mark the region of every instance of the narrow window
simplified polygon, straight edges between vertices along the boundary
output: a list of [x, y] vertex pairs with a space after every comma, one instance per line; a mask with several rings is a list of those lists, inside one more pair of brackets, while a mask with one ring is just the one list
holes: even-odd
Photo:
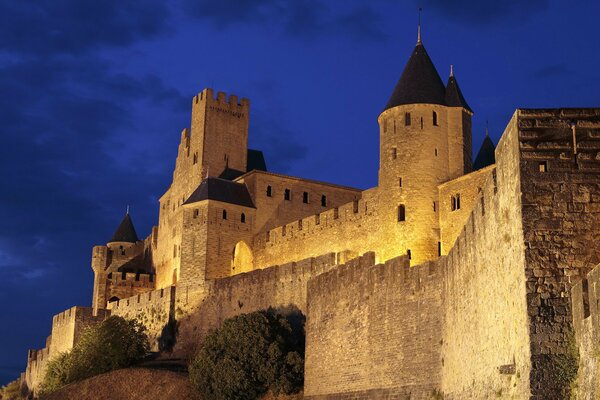
[[272, 197], [272, 187], [269, 185], [268, 184], [266, 191], [266, 196], [268, 197]]
[[420, 126], [422, 130], [424, 126], [423, 120], [423, 117], [421, 117], [420, 120]]
[[410, 248], [409, 250], [408, 248], [407, 253], [408, 259], [411, 260], [412, 256]]
[[485, 203], [483, 195], [481, 198], [480, 196], [480, 201], [481, 205], [482, 215], [485, 215]]
[[441, 256], [442, 254], [442, 247], [441, 242], [438, 241], [438, 256]]
[[353, 211], [354, 213], [358, 213], [359, 211], [359, 202], [358, 200], [354, 200], [353, 205]]
[[177, 257], [177, 245], [174, 245], [173, 248], [173, 256], [174, 258]]
[[241, 216], [241, 223], [245, 223], [246, 222], [246, 218], [245, 213], [242, 213]]
[[383, 132], [386, 133], [387, 131], [387, 119], [384, 119], [383, 124]]
[[589, 283], [587, 278], [584, 278], [582, 282], [583, 308], [584, 318], [588, 318], [591, 315], [590, 310], [589, 289]]
[[456, 194], [456, 209], [459, 210], [460, 208], [460, 194]]
[[315, 217], [315, 225], [319, 225], [320, 223], [320, 214], [316, 214]]
[[303, 228], [303, 222], [300, 218], [300, 220], [298, 220], [298, 231], [301, 231]]
[[394, 134], [396, 134], [396, 120], [394, 120], [393, 123]]
[[402, 188], [402, 179], [400, 176], [399, 181], [399, 187]]
[[198, 154], [196, 151], [193, 156], [193, 164], [197, 164], [198, 160]]
[[547, 161], [542, 161], [544, 162], [539, 162], [538, 168], [539, 166], [539, 172], [547, 172], [548, 164], [547, 166]]
[[392, 159], [396, 159], [397, 157], [397, 149], [398, 148], [394, 147], [392, 149]]
[[455, 211], [456, 209], [456, 200], [455, 196], [451, 196], [451, 211]]
[[270, 241], [270, 231], [267, 231], [265, 235], [265, 241], [268, 242]]
[[224, 210], [222, 212], [222, 219], [226, 220], [227, 218], [227, 212], [228, 211]]
[[437, 114], [434, 110], [433, 112], [432, 119], [433, 120], [433, 124], [434, 126], [438, 126], [438, 121]]
[[193, 216], [193, 218], [197, 218], [199, 215], [199, 211], [198, 209], [194, 209]]
[[434, 154], [437, 158], [438, 154], [438, 150], [439, 149], [435, 148], [434, 153]]
[[284, 195], [284, 199], [289, 201], [291, 197], [291, 194], [290, 189], [285, 189]]
[[282, 228], [282, 236], [286, 236], [286, 225], [283, 225]]
[[339, 217], [339, 211], [338, 207], [335, 207], [334, 210], [334, 214], [333, 218], [336, 219], [340, 218]]
[[303, 203], [308, 204], [309, 202], [309, 193], [307, 192], [303, 192]]
[[437, 206], [435, 201], [433, 201], [433, 211], [436, 212], [437, 210]]
[[408, 112], [406, 112], [405, 115], [405, 126], [410, 126], [411, 124], [411, 114]]
[[322, 195], [321, 198], [321, 205], [322, 207], [326, 207], [327, 205], [327, 199], [326, 195]]
[[405, 206], [406, 205], [402, 204], [398, 206], [398, 222], [406, 221], [405, 220], [406, 217], [405, 212]]

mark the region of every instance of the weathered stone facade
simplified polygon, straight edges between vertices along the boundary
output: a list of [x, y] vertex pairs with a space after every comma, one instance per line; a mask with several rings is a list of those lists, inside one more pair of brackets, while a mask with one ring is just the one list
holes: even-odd
[[55, 318], [47, 349], [31, 352], [25, 381], [34, 389], [40, 381], [47, 358], [72, 347], [82, 329], [98, 322], [110, 313], [140, 320], [148, 328], [154, 349], [160, 349], [168, 325], [177, 321], [179, 329], [174, 352], [182, 357], [192, 354], [208, 332], [233, 315], [272, 307], [306, 316], [306, 398], [319, 399], [400, 398], [481, 399], [485, 398], [562, 399], [577, 391], [585, 398], [592, 395], [598, 374], [597, 345], [597, 272], [586, 275], [598, 262], [600, 188], [600, 109], [516, 110], [496, 148], [496, 163], [472, 172], [471, 111], [452, 75], [444, 86], [420, 41], [385, 109], [379, 116], [380, 162], [378, 187], [362, 190], [268, 172], [256, 160], [257, 152], [247, 149], [250, 101], [206, 89], [193, 99], [191, 127], [182, 132], [172, 183], [160, 199], [159, 222], [146, 239], [139, 241], [128, 214], [108, 245], [93, 248], [92, 265], [95, 276], [92, 309], [75, 308], [67, 326]]

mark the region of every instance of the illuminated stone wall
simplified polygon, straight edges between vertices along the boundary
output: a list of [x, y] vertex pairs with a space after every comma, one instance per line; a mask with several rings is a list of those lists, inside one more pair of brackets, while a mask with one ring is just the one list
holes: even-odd
[[434, 263], [428, 263], [411, 268], [405, 256], [376, 265], [372, 257], [340, 266], [309, 281], [305, 379], [304, 398], [313, 399], [372, 399], [395, 398], [432, 399], [441, 385], [441, 357], [443, 312], [440, 272]]
[[572, 289], [572, 306], [573, 320], [579, 358], [579, 366], [578, 377], [575, 385], [577, 398], [597, 399], [600, 395], [600, 343], [598, 339], [600, 335], [600, 266], [596, 266], [581, 282], [574, 285]]
[[[445, 256], [453, 246], [456, 239], [461, 232], [481, 194], [480, 192], [485, 182], [488, 178], [493, 176], [494, 166], [489, 166], [480, 170], [462, 176], [439, 186], [439, 213], [441, 245], [441, 254]], [[460, 207], [458, 208], [457, 199], [460, 198]]]

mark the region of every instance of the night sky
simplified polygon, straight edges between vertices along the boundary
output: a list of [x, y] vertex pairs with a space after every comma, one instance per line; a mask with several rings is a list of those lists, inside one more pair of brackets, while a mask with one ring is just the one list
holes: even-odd
[[106, 243], [129, 205], [139, 236], [147, 236], [158, 215], [158, 198], [170, 184], [181, 129], [189, 126], [191, 98], [206, 86], [251, 99], [249, 146], [264, 151], [269, 170], [367, 189], [376, 185], [378, 162], [378, 116], [389, 97], [416, 42], [417, 8], [423, 6], [423, 42], [445, 83], [451, 63], [468, 103], [474, 111], [474, 152], [479, 148], [488, 119], [490, 134], [496, 143], [516, 107], [563, 107], [600, 106], [599, 2], [591, 1], [503, 0], [342, 1], [310, 0], [183, 0], [179, 1], [65, 0], [0, 0], [0, 385], [14, 379], [25, 368], [27, 348], [41, 348], [50, 332], [51, 316], [73, 305], [90, 305], [92, 292], [91, 246]]

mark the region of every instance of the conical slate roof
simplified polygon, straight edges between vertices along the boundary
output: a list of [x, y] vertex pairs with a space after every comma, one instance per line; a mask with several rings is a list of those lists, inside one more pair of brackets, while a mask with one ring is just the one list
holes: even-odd
[[471, 108], [468, 105], [459, 87], [456, 79], [453, 74], [451, 74], [446, 85], [445, 96], [446, 105], [452, 107], [462, 107], [472, 112]]
[[109, 243], [114, 242], [127, 242], [134, 243], [140, 240], [138, 238], [132, 220], [129, 213], [126, 214], [113, 235]]
[[198, 188], [194, 191], [184, 204], [189, 204], [205, 200], [214, 200], [232, 204], [240, 205], [246, 207], [255, 208], [251, 197], [245, 184], [238, 183], [219, 178], [209, 177], [202, 181]]
[[474, 163], [473, 164], [473, 171], [478, 170], [495, 163], [495, 146], [493, 142], [487, 134], [481, 146]]
[[400, 105], [411, 104], [435, 104], [446, 105], [446, 90], [442, 81], [434, 65], [421, 42], [419, 41], [410, 57], [398, 82], [384, 110], [386, 110]]

